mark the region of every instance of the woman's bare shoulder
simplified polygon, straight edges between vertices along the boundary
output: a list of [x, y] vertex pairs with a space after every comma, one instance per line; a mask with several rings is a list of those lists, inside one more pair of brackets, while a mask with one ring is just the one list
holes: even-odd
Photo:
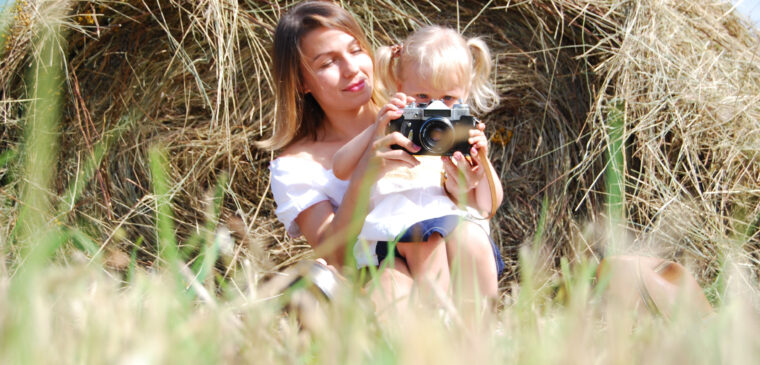
[[279, 157], [292, 158], [296, 158], [315, 162], [321, 165], [328, 170], [332, 168], [332, 158], [339, 146], [336, 147], [333, 143], [314, 141], [301, 140], [293, 143], [284, 149], [280, 153]]

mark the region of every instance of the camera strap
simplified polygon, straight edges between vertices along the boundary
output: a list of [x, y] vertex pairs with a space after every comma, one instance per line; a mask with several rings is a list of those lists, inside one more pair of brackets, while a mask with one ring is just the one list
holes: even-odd
[[[498, 207], [497, 203], [496, 184], [493, 177], [493, 172], [486, 156], [485, 151], [478, 149], [478, 163], [484, 168], [490, 192], [491, 200], [491, 207], [487, 217], [477, 217], [477, 219], [489, 220], [495, 215]], [[446, 176], [445, 172], [441, 170], [441, 185], [444, 191], [451, 199], [456, 201], [455, 198], [445, 189]]]
[[484, 167], [490, 191], [491, 201], [491, 208], [489, 214], [483, 219], [489, 219], [493, 217], [496, 213], [498, 207], [497, 204], [496, 185], [493, 177], [493, 173], [484, 151], [481, 148], [478, 152], [478, 158], [480, 165]]

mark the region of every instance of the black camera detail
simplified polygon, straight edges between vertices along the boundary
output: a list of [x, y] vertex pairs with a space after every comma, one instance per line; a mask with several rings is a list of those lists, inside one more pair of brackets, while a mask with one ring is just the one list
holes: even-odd
[[[406, 151], [414, 155], [438, 155], [451, 156], [454, 152], [459, 151], [468, 157], [471, 146], [467, 141], [469, 137], [469, 130], [476, 128], [477, 118], [470, 115], [468, 104], [455, 104], [451, 109], [440, 101], [436, 100], [428, 104], [411, 104], [403, 109], [403, 114], [400, 118], [390, 121], [386, 133], [399, 132], [421, 148], [417, 153]], [[392, 145], [391, 149], [404, 149], [400, 146]]]

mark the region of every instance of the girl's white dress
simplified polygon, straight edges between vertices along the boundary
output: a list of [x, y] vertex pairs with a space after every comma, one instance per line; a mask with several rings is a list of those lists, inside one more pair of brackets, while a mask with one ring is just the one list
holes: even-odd
[[[473, 219], [472, 209], [465, 211], [459, 208], [446, 196], [440, 183], [440, 174], [442, 170], [442, 162], [439, 157], [431, 157], [417, 156], [422, 163], [414, 168], [397, 168], [385, 174], [372, 188], [370, 193], [369, 212], [353, 250], [358, 266], [379, 265], [375, 249], [378, 241], [392, 241], [416, 222], [451, 215], [456, 215], [476, 221], [488, 232], [488, 221], [483, 219]], [[315, 161], [294, 157], [280, 157], [270, 162], [271, 188], [277, 207], [275, 213], [292, 237], [298, 237], [302, 234], [294, 221], [301, 212], [318, 202], [329, 201], [336, 209], [342, 200], [348, 186], [348, 181], [339, 180], [334, 174]]]

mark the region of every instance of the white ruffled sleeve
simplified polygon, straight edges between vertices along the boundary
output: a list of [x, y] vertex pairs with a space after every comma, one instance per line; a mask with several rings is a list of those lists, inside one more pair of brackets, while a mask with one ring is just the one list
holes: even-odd
[[277, 207], [275, 213], [277, 217], [284, 225], [289, 235], [293, 237], [301, 237], [301, 232], [295, 220], [300, 213], [318, 202], [330, 200], [324, 189], [328, 179], [325, 175], [326, 170], [320, 171], [321, 165], [314, 166], [307, 161], [303, 161], [298, 158], [278, 158], [269, 163], [271, 188]]

